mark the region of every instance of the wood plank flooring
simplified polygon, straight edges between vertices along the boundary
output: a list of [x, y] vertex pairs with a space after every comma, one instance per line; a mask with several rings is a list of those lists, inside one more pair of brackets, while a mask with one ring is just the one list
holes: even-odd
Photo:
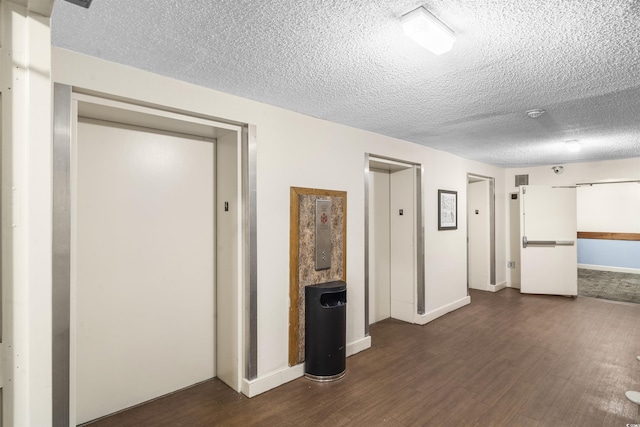
[[495, 294], [471, 290], [471, 304], [424, 326], [412, 325], [390, 319], [371, 326], [372, 348], [347, 359], [347, 376], [334, 383], [317, 383], [301, 378], [251, 399], [234, 392], [216, 379], [93, 423], [90, 427], [127, 426], [278, 426], [455, 426], [620, 426], [640, 422], [636, 407], [623, 396], [626, 390], [640, 390], [640, 363], [635, 359], [640, 353], [640, 305], [614, 303], [596, 299], [522, 295], [517, 290], [505, 289]]

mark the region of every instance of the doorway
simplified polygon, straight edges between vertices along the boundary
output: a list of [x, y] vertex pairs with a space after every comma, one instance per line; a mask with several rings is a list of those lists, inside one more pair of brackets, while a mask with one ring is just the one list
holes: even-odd
[[640, 181], [612, 181], [585, 183], [578, 184], [576, 189], [577, 211], [578, 295], [629, 303], [640, 303], [640, 222], [637, 217], [640, 207]]
[[365, 280], [366, 332], [369, 325], [390, 317], [413, 324], [415, 315], [424, 313], [424, 265], [422, 233], [422, 215], [420, 191], [421, 182], [421, 167], [415, 164], [384, 158], [370, 156], [365, 163], [366, 200], [365, 215], [366, 232], [365, 253]]
[[498, 290], [496, 286], [495, 253], [495, 178], [472, 174], [467, 174], [467, 288], [494, 292]]
[[80, 94], [73, 94], [69, 175], [70, 179], [70, 323], [69, 417], [72, 424], [84, 423], [209, 379], [216, 376], [236, 391], [241, 389], [243, 359], [242, 344], [243, 269], [242, 242], [241, 127], [169, 113]]

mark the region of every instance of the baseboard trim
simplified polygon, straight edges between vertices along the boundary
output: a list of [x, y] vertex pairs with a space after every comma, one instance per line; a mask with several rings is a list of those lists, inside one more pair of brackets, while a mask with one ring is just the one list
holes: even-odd
[[614, 272], [627, 273], [636, 274], [640, 274], [640, 269], [632, 268], [617, 267], [609, 266], [605, 266], [586, 264], [578, 264], [578, 268], [583, 269]]
[[367, 336], [363, 338], [354, 342], [347, 344], [346, 349], [346, 356], [349, 357], [360, 352], [370, 348], [371, 346], [371, 336]]
[[260, 378], [257, 378], [253, 380], [243, 380], [242, 389], [242, 393], [248, 397], [251, 398], [291, 381], [301, 377], [304, 375], [304, 362], [266, 375]]
[[507, 285], [506, 281], [504, 282], [502, 282], [496, 285], [488, 285], [489, 291], [492, 292], [497, 292], [507, 287]]
[[[243, 380], [242, 387], [242, 393], [248, 397], [251, 398], [291, 381], [304, 376], [304, 363], [303, 363], [273, 372], [262, 377], [251, 380]], [[371, 337], [367, 336], [354, 342], [347, 344], [346, 353], [347, 357], [354, 355], [371, 347]]]
[[414, 323], [424, 325], [448, 313], [458, 309], [470, 303], [470, 298], [471, 297], [467, 296], [463, 298], [422, 315], [416, 314], [414, 318]]

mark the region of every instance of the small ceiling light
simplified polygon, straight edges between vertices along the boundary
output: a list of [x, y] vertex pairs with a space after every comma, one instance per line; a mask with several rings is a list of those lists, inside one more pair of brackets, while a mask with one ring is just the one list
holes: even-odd
[[542, 109], [534, 109], [526, 111], [527, 116], [531, 118], [537, 118], [544, 114], [546, 111]]
[[420, 7], [400, 17], [405, 34], [421, 45], [437, 55], [447, 52], [451, 49], [456, 39], [453, 31], [440, 21], [423, 7]]
[[576, 152], [580, 151], [580, 145], [578, 141], [576, 140], [571, 140], [565, 142], [567, 149], [572, 152]]

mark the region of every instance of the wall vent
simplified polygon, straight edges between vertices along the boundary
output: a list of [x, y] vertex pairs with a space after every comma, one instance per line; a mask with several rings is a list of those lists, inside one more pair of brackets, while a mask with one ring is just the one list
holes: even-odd
[[516, 175], [515, 178], [515, 186], [518, 187], [524, 185], [528, 185], [529, 183], [529, 175], [527, 174], [523, 174], [525, 175]]

